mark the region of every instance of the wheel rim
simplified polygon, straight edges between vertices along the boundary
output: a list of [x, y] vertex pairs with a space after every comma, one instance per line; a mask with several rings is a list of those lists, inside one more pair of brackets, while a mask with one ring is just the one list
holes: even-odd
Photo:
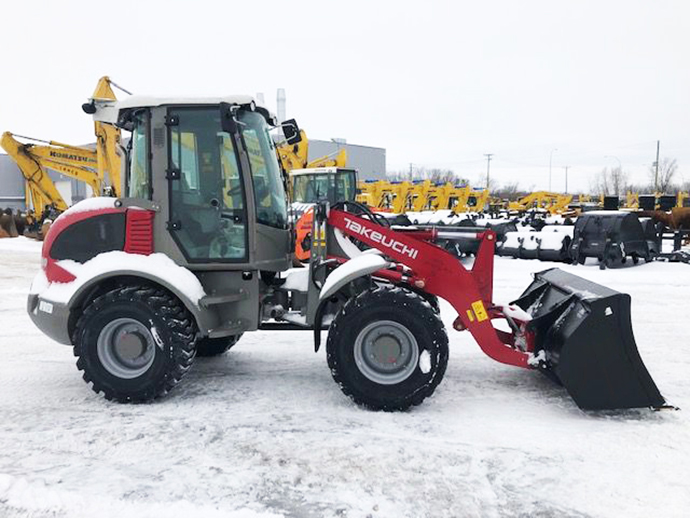
[[384, 385], [391, 385], [399, 383], [409, 378], [416, 368], [419, 360], [419, 349], [414, 335], [403, 325], [394, 321], [385, 320], [371, 323], [361, 330], [355, 342], [354, 351], [355, 361], [361, 373], [370, 380], [376, 383]]
[[97, 351], [100, 362], [109, 373], [121, 379], [133, 379], [145, 373], [153, 363], [155, 356], [155, 340], [149, 329], [139, 321], [131, 318], [118, 318], [108, 323], [101, 331], [97, 340]]

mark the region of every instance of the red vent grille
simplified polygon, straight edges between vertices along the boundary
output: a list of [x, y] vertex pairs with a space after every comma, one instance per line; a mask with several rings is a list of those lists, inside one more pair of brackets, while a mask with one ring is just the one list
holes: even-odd
[[134, 209], [127, 209], [126, 234], [124, 252], [143, 255], [149, 255], [153, 253], [153, 221], [154, 213], [153, 211]]

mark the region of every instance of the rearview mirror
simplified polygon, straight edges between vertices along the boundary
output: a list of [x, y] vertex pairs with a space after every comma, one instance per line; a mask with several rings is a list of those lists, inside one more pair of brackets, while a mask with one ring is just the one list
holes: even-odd
[[281, 127], [285, 136], [287, 143], [291, 145], [299, 143], [302, 140], [299, 127], [298, 126], [295, 119], [289, 119], [291, 120], [284, 121], [281, 125]]
[[237, 106], [224, 102], [220, 102], [220, 109], [221, 127], [223, 131], [232, 135], [237, 133], [237, 122], [235, 121], [234, 114]]

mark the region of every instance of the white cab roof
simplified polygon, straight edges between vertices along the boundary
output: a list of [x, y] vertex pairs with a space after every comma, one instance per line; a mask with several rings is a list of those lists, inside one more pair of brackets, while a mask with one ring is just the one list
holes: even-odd
[[122, 110], [129, 110], [139, 108], [156, 107], [168, 105], [217, 105], [223, 102], [244, 105], [254, 102], [256, 106], [268, 112], [273, 119], [274, 115], [268, 111], [266, 107], [258, 103], [252, 96], [244, 95], [240, 95], [217, 97], [191, 97], [187, 96], [173, 97], [158, 97], [134, 95], [120, 101], [96, 101], [96, 106], [97, 110], [93, 117], [95, 121], [105, 122], [114, 124], [117, 123], [119, 115]]

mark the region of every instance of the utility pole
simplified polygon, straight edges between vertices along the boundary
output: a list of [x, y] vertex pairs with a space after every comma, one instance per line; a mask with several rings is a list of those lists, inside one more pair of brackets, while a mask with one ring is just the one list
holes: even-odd
[[570, 166], [564, 166], [565, 172], [565, 194], [569, 193], [568, 192], [568, 168], [569, 170]]
[[555, 148], [553, 149], [552, 149], [550, 153], [549, 168], [549, 192], [553, 191], [552, 190], [552, 181], [551, 183], [552, 177], [552, 161], [553, 153], [559, 149]]
[[486, 188], [489, 189], [490, 179], [490, 163], [492, 159], [493, 153], [487, 153], [489, 154], [484, 154], [485, 157], [487, 157], [487, 175]]
[[654, 166], [655, 164], [655, 179], [654, 186], [655, 192], [658, 191], [658, 181], [659, 163], [659, 159], [660, 141], [658, 140], [657, 139], [656, 160]]

